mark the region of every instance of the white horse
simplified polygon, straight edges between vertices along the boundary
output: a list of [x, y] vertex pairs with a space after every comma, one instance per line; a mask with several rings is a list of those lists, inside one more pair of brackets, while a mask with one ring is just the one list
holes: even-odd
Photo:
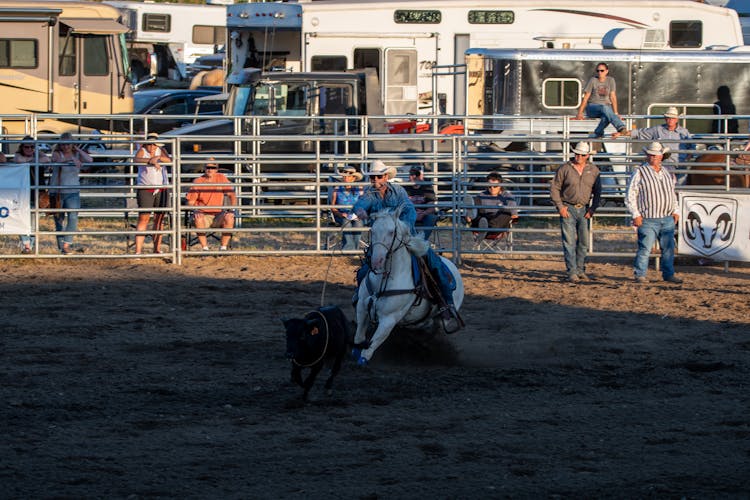
[[[413, 279], [411, 254], [422, 256], [426, 254], [430, 244], [419, 235], [412, 235], [407, 225], [399, 220], [400, 209], [381, 211], [371, 216], [374, 220], [372, 225], [370, 238], [371, 244], [370, 270], [361, 283], [358, 291], [357, 316], [357, 329], [354, 341], [356, 345], [365, 345], [366, 336], [372, 322], [377, 325], [367, 348], [358, 353], [356, 348], [353, 355], [359, 354], [358, 364], [363, 365], [369, 361], [376, 350], [388, 337], [393, 329], [398, 325], [420, 328], [432, 327], [438, 313], [437, 306], [417, 294], [417, 287]], [[453, 293], [454, 304], [457, 312], [461, 305], [465, 294], [462, 279], [455, 265], [450, 261], [441, 257], [455, 279], [456, 287]]]

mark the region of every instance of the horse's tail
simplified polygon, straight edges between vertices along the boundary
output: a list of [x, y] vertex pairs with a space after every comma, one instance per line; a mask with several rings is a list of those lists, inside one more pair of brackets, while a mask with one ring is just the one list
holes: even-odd
[[198, 88], [199, 87], [203, 84], [203, 80], [204, 76], [209, 72], [206, 70], [202, 70], [195, 74], [191, 81], [190, 86], [189, 84], [189, 89], [193, 90]]

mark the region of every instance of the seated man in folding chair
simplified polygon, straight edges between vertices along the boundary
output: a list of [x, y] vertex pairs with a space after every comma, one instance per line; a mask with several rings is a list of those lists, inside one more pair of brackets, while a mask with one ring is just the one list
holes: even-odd
[[[195, 207], [206, 207], [194, 210], [194, 221], [196, 229], [219, 228], [229, 229], [234, 227], [235, 214], [233, 209], [223, 209], [225, 194], [233, 207], [237, 204], [237, 198], [228, 178], [223, 174], [218, 172], [218, 166], [211, 158], [204, 168], [204, 174], [193, 181], [193, 185], [186, 195], [188, 205]], [[227, 251], [231, 236], [231, 232], [222, 232], [220, 240], [220, 251]], [[206, 233], [196, 233], [202, 250], [209, 251]]]
[[466, 204], [476, 206], [467, 211], [466, 220], [472, 227], [482, 229], [502, 229], [506, 231], [500, 232], [487, 232], [483, 231], [477, 235], [478, 240], [486, 239], [495, 239], [508, 233], [507, 231], [518, 218], [517, 204], [512, 193], [502, 186], [502, 176], [496, 172], [492, 172], [485, 177], [488, 185], [484, 191], [473, 197], [467, 197]]

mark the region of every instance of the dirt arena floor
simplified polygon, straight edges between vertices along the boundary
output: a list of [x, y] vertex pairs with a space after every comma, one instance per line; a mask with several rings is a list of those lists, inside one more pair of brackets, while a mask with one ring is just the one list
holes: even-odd
[[[677, 266], [685, 284], [633, 284], [628, 263], [592, 263], [592, 281], [574, 285], [563, 282], [563, 263], [557, 260], [470, 259], [462, 269], [467, 292], [463, 313], [467, 329], [427, 344], [416, 338], [392, 338], [365, 369], [346, 362], [332, 396], [326, 396], [320, 377], [307, 404], [300, 403], [301, 390], [290, 383], [281, 318], [303, 315], [319, 305], [329, 259], [305, 257], [267, 258], [226, 256], [188, 259], [182, 267], [158, 261], [0, 261], [3, 306], [0, 371], [1, 411], [0, 482], [3, 498], [366, 498], [748, 498], [750, 492], [750, 266]], [[349, 315], [355, 260], [337, 257], [328, 273], [325, 302], [340, 304]]]

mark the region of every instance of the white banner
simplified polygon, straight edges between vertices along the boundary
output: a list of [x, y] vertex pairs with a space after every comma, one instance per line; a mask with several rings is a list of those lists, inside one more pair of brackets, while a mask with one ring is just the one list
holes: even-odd
[[679, 191], [680, 219], [678, 245], [678, 254], [700, 256], [719, 261], [750, 261], [750, 195], [723, 193], [687, 192]]
[[0, 164], [0, 234], [29, 234], [31, 230], [30, 195], [30, 169], [28, 164], [7, 164]]

